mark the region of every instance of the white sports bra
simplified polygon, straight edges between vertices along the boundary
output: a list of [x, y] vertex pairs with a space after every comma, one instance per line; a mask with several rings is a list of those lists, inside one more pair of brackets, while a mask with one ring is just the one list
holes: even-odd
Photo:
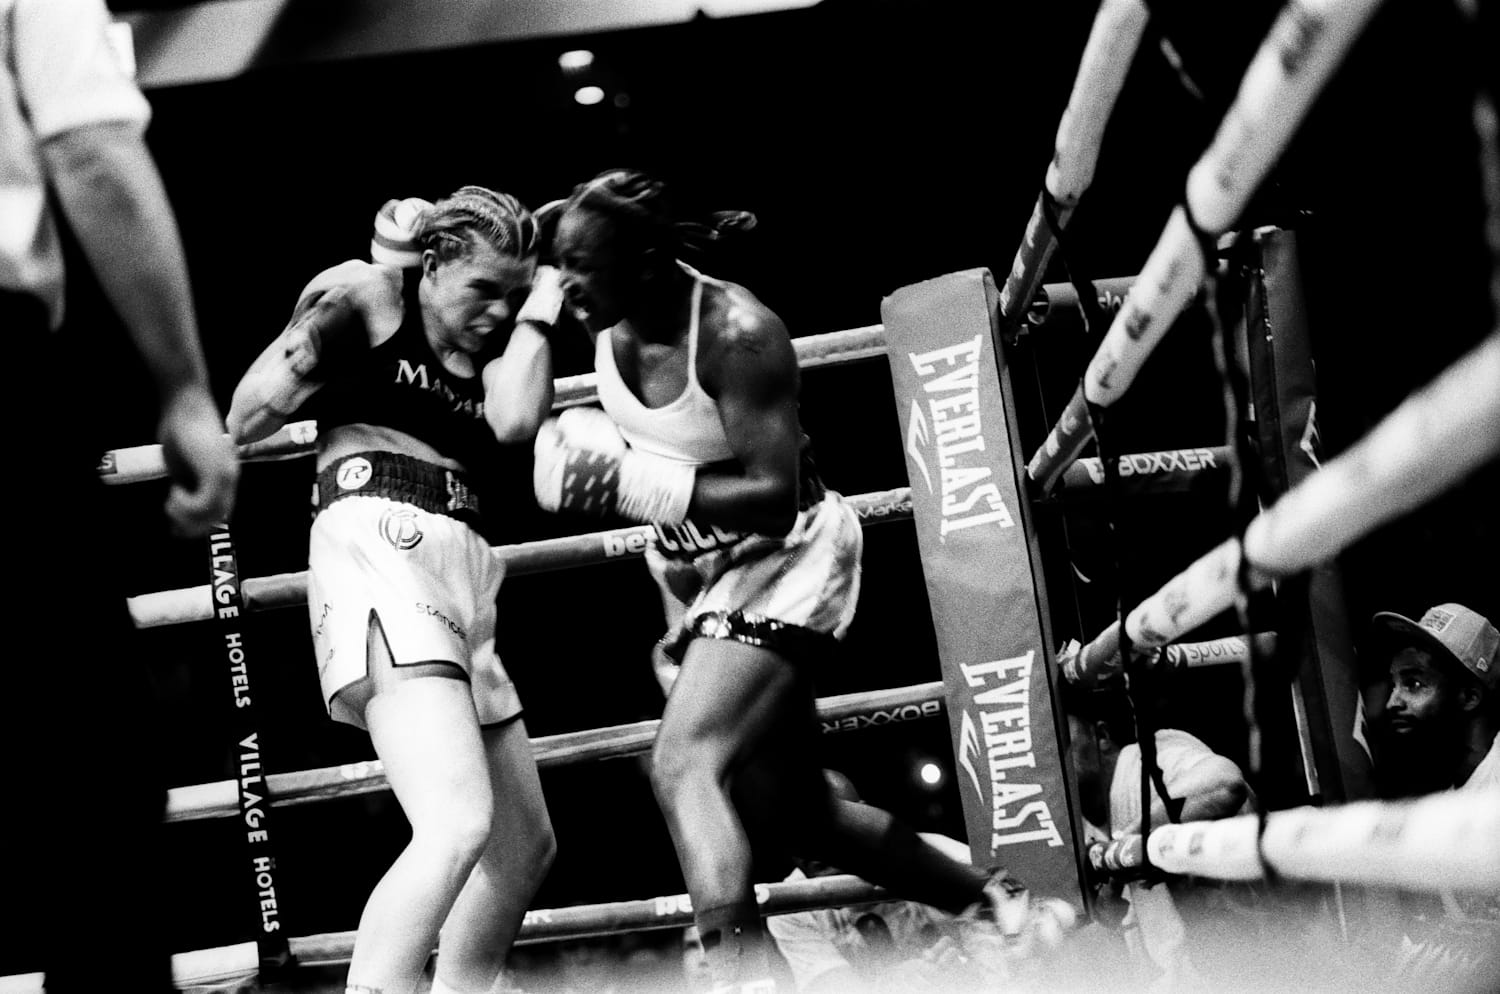
[[602, 406], [631, 446], [669, 458], [697, 465], [720, 462], [735, 458], [722, 426], [716, 402], [702, 389], [696, 371], [703, 283], [722, 284], [679, 261], [680, 266], [694, 279], [688, 336], [687, 383], [682, 393], [666, 406], [651, 408], [642, 403], [621, 378], [615, 360], [612, 327], [597, 335], [595, 361], [598, 395]]

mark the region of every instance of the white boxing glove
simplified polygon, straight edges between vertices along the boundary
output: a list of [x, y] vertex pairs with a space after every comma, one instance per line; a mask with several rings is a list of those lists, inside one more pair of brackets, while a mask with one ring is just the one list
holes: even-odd
[[414, 239], [423, 213], [434, 205], [420, 198], [390, 199], [380, 208], [375, 218], [370, 250], [372, 262], [399, 268], [413, 268], [421, 263], [421, 250]]
[[540, 507], [549, 511], [577, 511], [597, 516], [615, 513], [637, 521], [679, 525], [686, 517], [695, 479], [694, 466], [630, 448], [608, 416], [596, 408], [571, 408], [546, 421], [538, 431], [534, 448], [534, 491]]

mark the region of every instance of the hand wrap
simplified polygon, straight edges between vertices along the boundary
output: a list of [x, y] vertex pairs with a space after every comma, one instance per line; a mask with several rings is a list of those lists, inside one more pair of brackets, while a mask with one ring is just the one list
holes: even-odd
[[530, 293], [516, 315], [516, 323], [530, 322], [542, 325], [549, 329], [556, 325], [564, 303], [564, 297], [560, 271], [552, 265], [538, 265], [533, 279]]

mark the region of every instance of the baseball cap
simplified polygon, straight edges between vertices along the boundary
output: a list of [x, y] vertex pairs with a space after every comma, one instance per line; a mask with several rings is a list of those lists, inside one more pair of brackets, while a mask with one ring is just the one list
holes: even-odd
[[1441, 653], [1455, 660], [1471, 673], [1488, 689], [1500, 689], [1500, 660], [1496, 657], [1500, 648], [1500, 631], [1483, 616], [1460, 604], [1446, 603], [1428, 609], [1417, 623], [1395, 612], [1381, 612], [1374, 615], [1372, 622], [1377, 632], [1404, 644], [1425, 648]]

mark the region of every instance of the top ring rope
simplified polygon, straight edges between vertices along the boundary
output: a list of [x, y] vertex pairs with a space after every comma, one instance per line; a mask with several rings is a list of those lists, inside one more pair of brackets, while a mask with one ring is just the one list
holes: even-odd
[[1086, 370], [1083, 380], [1044, 442], [1028, 461], [1027, 473], [1037, 493], [1049, 493], [1069, 464], [1078, 456], [1093, 435], [1087, 406], [1108, 407], [1122, 396], [1153, 349], [1196, 294], [1207, 273], [1201, 239], [1221, 237], [1236, 220], [1315, 99], [1382, 0], [1292, 0], [1280, 14], [1249, 66], [1211, 145], [1189, 172], [1184, 203], [1173, 209], [1163, 233]]
[[1142, 0], [1104, 0], [1096, 14], [1070, 97], [1059, 124], [1053, 156], [1010, 271], [999, 294], [1001, 328], [1007, 332], [1019, 325], [1036, 292], [1056, 245], [1056, 232], [1046, 219], [1049, 198], [1058, 228], [1065, 227], [1072, 211], [1092, 181], [1103, 133], [1149, 20], [1149, 13]]
[[[885, 354], [884, 327], [879, 324], [793, 339], [793, 346], [801, 368], [807, 369], [879, 357]], [[121, 485], [165, 478], [168, 472], [159, 443], [112, 450], [104, 454], [99, 467], [101, 477], [106, 484]], [[265, 439], [238, 447], [241, 461], [270, 461], [294, 458], [311, 452], [317, 440], [317, 424], [313, 421], [301, 421], [288, 424]], [[554, 382], [554, 410], [597, 402], [597, 376], [593, 373], [558, 378]]]
[[[1248, 577], [1256, 589], [1329, 560], [1372, 530], [1428, 502], [1500, 453], [1500, 341], [1500, 327], [1423, 389], [1413, 394], [1355, 445], [1304, 479], [1249, 523], [1242, 542], [1233, 537], [1207, 553], [1135, 607], [1126, 618], [1126, 633], [1135, 649], [1146, 650], [1165, 645], [1231, 607], [1238, 590], [1242, 555], [1248, 559]], [[1116, 621], [1082, 651], [1088, 656], [1107, 655], [1120, 635]]]
[[[794, 350], [802, 370], [880, 357], [886, 353], [884, 327], [878, 324], [792, 339]], [[98, 470], [104, 483], [122, 485], [166, 478], [167, 470], [159, 443], [114, 449], [103, 454]], [[241, 462], [286, 460], [311, 453], [318, 435], [316, 422], [308, 420], [290, 423], [263, 440], [238, 446]], [[1069, 284], [1048, 284], [1042, 288], [1042, 304], [1027, 314], [1028, 325], [1038, 328], [1062, 316], [1080, 310], [1076, 292]], [[554, 382], [554, 409], [591, 404], [597, 400], [596, 374], [590, 373], [558, 378]], [[1136, 277], [1121, 277], [1099, 282], [1101, 294], [1123, 295]], [[1103, 300], [1100, 306], [1109, 306], [1113, 300]]]

